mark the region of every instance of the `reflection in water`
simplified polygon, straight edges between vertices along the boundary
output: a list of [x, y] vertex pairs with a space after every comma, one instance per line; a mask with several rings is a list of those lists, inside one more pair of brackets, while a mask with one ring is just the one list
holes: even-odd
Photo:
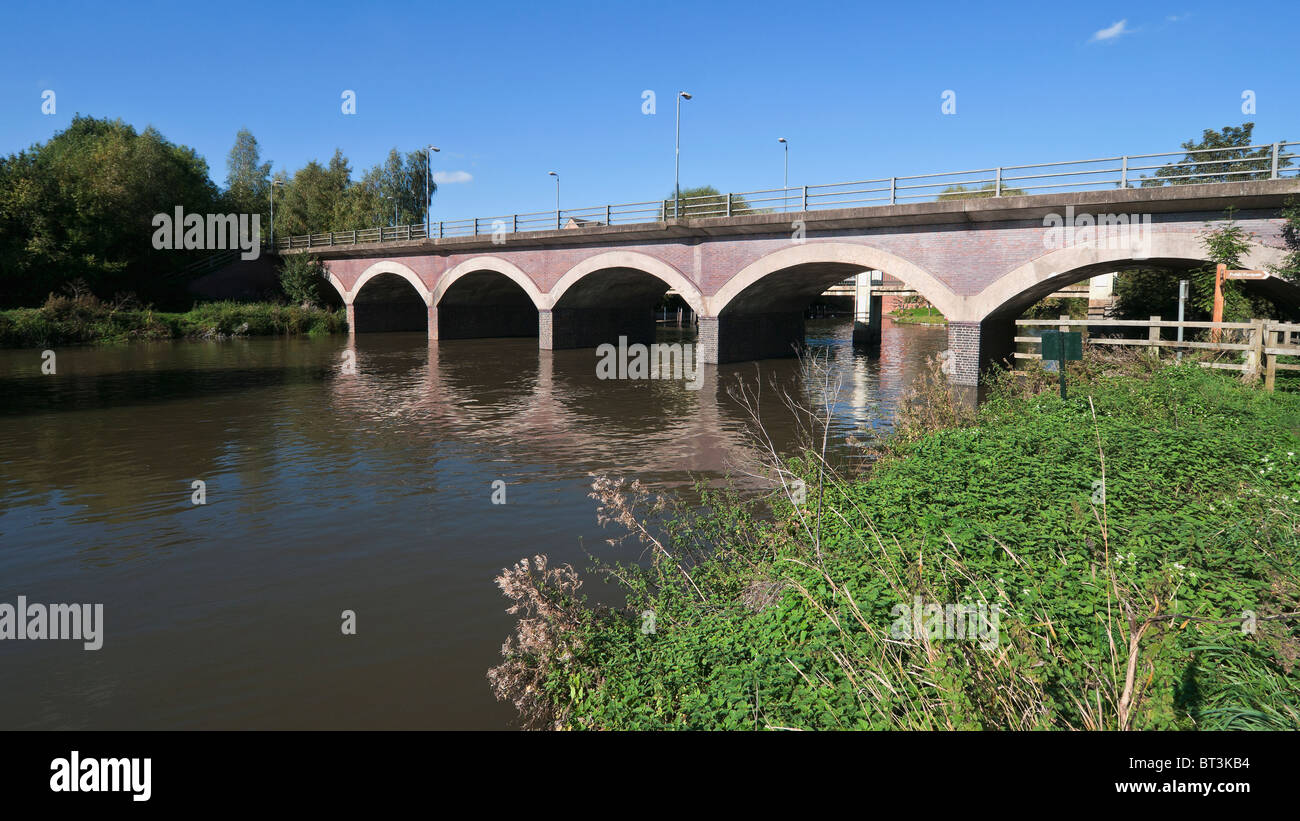
[[[673, 381], [603, 381], [596, 378], [594, 350], [542, 352], [529, 339], [427, 341], [419, 334], [379, 334], [345, 338], [158, 344], [58, 351], [58, 375], [41, 376], [39, 351], [0, 351], [0, 601], [103, 602], [105, 647], [88, 653], [76, 642], [0, 642], [0, 728], [129, 728], [506, 727], [512, 712], [492, 700], [484, 678], [512, 624], [492, 580], [501, 568], [535, 552], [585, 568], [588, 550], [606, 550], [588, 492], [590, 471], [634, 475], [656, 486], [681, 489], [695, 477], [715, 480], [752, 458], [744, 411], [726, 390], [736, 380], [763, 381], [761, 418], [779, 448], [791, 448], [796, 434], [778, 392], [817, 402], [821, 385], [812, 363], [786, 359], [707, 368], [698, 392]], [[842, 454], [847, 437], [887, 425], [899, 393], [947, 339], [943, 328], [886, 328], [879, 360], [853, 353], [848, 322], [809, 322], [809, 344], [840, 384], [832, 433]], [[340, 613], [357, 612], [357, 636], [341, 635]], [[507, 482], [507, 505], [491, 505], [492, 481]], [[193, 481], [205, 481], [207, 505], [191, 504]], [[342, 374], [342, 353], [355, 352], [356, 375]], [[614, 594], [589, 580], [592, 597]]]

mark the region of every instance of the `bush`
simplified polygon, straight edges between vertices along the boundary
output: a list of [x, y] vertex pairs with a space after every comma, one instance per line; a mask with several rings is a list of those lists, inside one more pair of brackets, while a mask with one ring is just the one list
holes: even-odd
[[327, 273], [318, 258], [302, 254], [290, 254], [282, 258], [282, 266], [279, 279], [281, 288], [291, 304], [307, 307], [317, 305], [321, 302], [320, 286]]

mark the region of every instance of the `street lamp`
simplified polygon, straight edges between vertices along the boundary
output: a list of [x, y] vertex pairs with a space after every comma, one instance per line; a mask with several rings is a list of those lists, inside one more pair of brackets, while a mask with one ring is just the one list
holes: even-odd
[[271, 181], [270, 188], [270, 238], [272, 250], [274, 248], [274, 191], [277, 186], [282, 186], [285, 181], [276, 179]]
[[677, 94], [676, 103], [675, 181], [674, 218], [678, 218], [679, 214], [680, 186], [679, 178], [680, 162], [680, 103], [682, 99], [690, 100], [692, 96], [689, 92], [682, 91]]
[[560, 211], [560, 179], [558, 173], [551, 170], [547, 175], [555, 177], [556, 189], [556, 210], [558, 215]]
[[394, 195], [385, 195], [385, 199], [393, 200], [394, 208], [394, 217], [392, 225], [395, 229], [397, 225], [398, 215], [398, 204]]
[[788, 207], [788, 167], [789, 143], [785, 137], [779, 137], [778, 142], [784, 146], [784, 168], [783, 191], [783, 198], [787, 200], [784, 204]]
[[430, 189], [431, 167], [431, 153], [439, 152], [440, 149], [430, 144], [426, 146], [426, 168], [425, 172], [426, 192], [426, 230], [425, 235], [427, 239], [430, 235], [431, 187]]

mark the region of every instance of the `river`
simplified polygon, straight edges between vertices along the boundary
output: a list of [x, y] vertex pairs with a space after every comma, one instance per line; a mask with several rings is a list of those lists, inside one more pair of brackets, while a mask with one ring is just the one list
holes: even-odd
[[[773, 360], [708, 368], [699, 391], [676, 381], [599, 380], [592, 350], [544, 352], [531, 339], [427, 342], [421, 334], [164, 343], [56, 350], [56, 373], [43, 375], [41, 351], [0, 349], [0, 603], [102, 603], [103, 648], [87, 651], [79, 641], [0, 640], [0, 728], [198, 728], [506, 728], [514, 726], [513, 708], [493, 701], [485, 678], [514, 622], [492, 580], [503, 568], [537, 552], [585, 571], [591, 552], [610, 558], [589, 492], [592, 472], [639, 478], [659, 490], [689, 493], [692, 476], [718, 481], [753, 459], [746, 412], [725, 389], [736, 380], [762, 381], [761, 416], [778, 449], [791, 449], [796, 431], [776, 392], [818, 397], [825, 388], [819, 357], [840, 386], [834, 407], [833, 447], [847, 459], [854, 450], [845, 441], [887, 428], [900, 394], [928, 357], [947, 346], [944, 328], [885, 325], [879, 358], [854, 353], [847, 320], [809, 320], [810, 360]], [[617, 595], [592, 579], [584, 589], [595, 598]], [[355, 613], [355, 636], [342, 633], [343, 611]], [[355, 374], [342, 373], [348, 349], [355, 353]], [[504, 482], [505, 504], [492, 503], [497, 480]]]

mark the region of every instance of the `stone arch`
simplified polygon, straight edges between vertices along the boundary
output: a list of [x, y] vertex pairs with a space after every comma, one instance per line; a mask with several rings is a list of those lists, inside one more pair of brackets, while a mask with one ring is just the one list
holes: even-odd
[[490, 255], [467, 260], [444, 272], [439, 278], [431, 295], [431, 304], [437, 305], [453, 284], [467, 275], [482, 271], [494, 272], [507, 277], [520, 287], [528, 296], [538, 310], [550, 309], [552, 303], [550, 297], [542, 292], [531, 278], [515, 265], [505, 260]]
[[791, 246], [769, 254], [749, 264], [728, 280], [720, 290], [709, 299], [710, 315], [718, 316], [731, 307], [752, 287], [758, 285], [771, 275], [803, 266], [821, 265], [848, 268], [881, 270], [911, 286], [946, 316], [958, 316], [963, 301], [932, 274], [905, 258], [869, 245], [843, 242], [808, 242]]
[[350, 304], [355, 302], [356, 297], [368, 281], [382, 274], [394, 274], [402, 277], [410, 283], [428, 306], [432, 305], [432, 294], [419, 276], [414, 270], [403, 264], [392, 260], [381, 260], [371, 265], [362, 273], [344, 299]]
[[697, 315], [704, 313], [705, 301], [697, 285], [674, 267], [658, 259], [642, 253], [626, 251], [612, 251], [595, 255], [580, 262], [568, 270], [548, 293], [551, 307], [558, 306], [565, 293], [586, 277], [601, 270], [618, 269], [629, 269], [648, 274], [661, 280], [680, 295]]
[[326, 271], [328, 280], [346, 305], [351, 303], [351, 296], [348, 290], [342, 283], [340, 279], [329, 269], [327, 263]]
[[[978, 294], [968, 297], [967, 315], [973, 321], [1017, 315], [1043, 297], [1061, 288], [1092, 276], [1135, 265], [1163, 266], [1185, 268], [1205, 263], [1206, 255], [1199, 234], [1183, 232], [1153, 232], [1138, 255], [1132, 247], [1106, 247], [1107, 243], [1076, 245], [1050, 251], [1014, 269], [996, 280]], [[1243, 263], [1249, 268], [1267, 270], [1268, 266], [1280, 262], [1285, 253], [1280, 249], [1256, 243]], [[1267, 287], [1273, 291], [1295, 286], [1271, 275]]]
[[431, 333], [439, 340], [474, 338], [539, 336], [539, 311], [549, 306], [549, 301], [532, 280], [515, 265], [496, 257], [484, 256], [467, 260], [445, 272], [439, 279], [432, 294], [434, 309], [431, 315]]

